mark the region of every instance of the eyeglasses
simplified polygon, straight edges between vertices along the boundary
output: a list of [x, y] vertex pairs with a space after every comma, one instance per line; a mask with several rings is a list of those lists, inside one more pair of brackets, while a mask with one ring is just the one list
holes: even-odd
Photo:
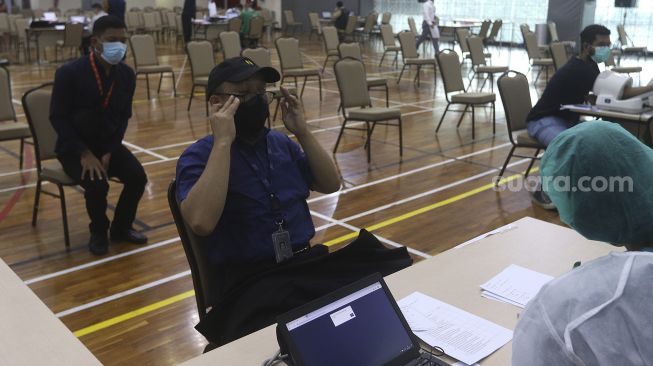
[[233, 96], [239, 99], [240, 103], [247, 102], [257, 96], [260, 96], [264, 98], [268, 104], [271, 104], [275, 97], [275, 93], [268, 91], [262, 91], [264, 92], [240, 94], [236, 93], [217, 93], [217, 95]]

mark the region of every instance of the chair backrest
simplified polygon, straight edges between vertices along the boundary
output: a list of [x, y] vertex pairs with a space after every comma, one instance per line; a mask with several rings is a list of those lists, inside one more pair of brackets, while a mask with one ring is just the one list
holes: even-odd
[[155, 13], [151, 12], [148, 12], [143, 14], [143, 19], [144, 27], [148, 30], [154, 29], [158, 26], [157, 25], [155, 17]]
[[483, 40], [487, 37], [491, 22], [490, 20], [484, 20], [481, 25], [478, 36]]
[[375, 12], [371, 12], [371, 13], [367, 15], [364, 25], [363, 29], [363, 33], [369, 34], [373, 29], [375, 24], [378, 17], [378, 14]]
[[142, 13], [136, 12], [131, 11], [126, 13], [126, 18], [125, 16], [126, 24], [127, 26], [130, 31], [133, 31], [142, 26], [141, 21], [143, 18], [141, 17]]
[[284, 10], [284, 14], [285, 20], [287, 24], [295, 23], [295, 21], [294, 14], [292, 10]]
[[470, 54], [471, 55], [472, 65], [476, 66], [481, 65], [485, 65], [486, 63], [485, 57], [483, 49], [483, 38], [476, 36], [467, 38], [467, 43]]
[[469, 36], [469, 30], [466, 28], [457, 28], [455, 31], [462, 53], [470, 53], [469, 48], [466, 40]]
[[16, 19], [16, 25], [18, 38], [21, 42], [22, 41], [26, 42], [27, 38], [26, 31], [29, 26], [29, 20], [24, 18], [19, 18], [21, 19]]
[[322, 34], [324, 42], [325, 47], [327, 52], [338, 49], [339, 40], [337, 28], [331, 26], [327, 26], [322, 29]]
[[349, 35], [353, 34], [356, 28], [357, 22], [357, 17], [354, 15], [350, 15], [347, 19], [346, 27], [345, 28], [344, 33], [348, 35]]
[[295, 38], [278, 38], [275, 42], [282, 70], [293, 69], [299, 69], [303, 68], [303, 63], [302, 58], [299, 47], [299, 40]]
[[564, 44], [560, 42], [552, 42], [550, 45], [550, 51], [554, 64], [554, 68], [556, 71], [560, 68], [567, 63], [568, 59], [566, 48]]
[[413, 17], [408, 17], [407, 19], [409, 27], [409, 30], [415, 34], [419, 34], [419, 32], [416, 26], [416, 25], [415, 21]]
[[3, 66], [0, 66], [0, 121], [13, 120], [15, 121], [16, 119], [15, 111], [13, 105], [11, 87], [11, 80], [10, 75], [8, 69]]
[[69, 23], [65, 25], [64, 36], [64, 46], [71, 47], [81, 47], [82, 43], [83, 33], [84, 29], [84, 25], [80, 23]]
[[262, 36], [264, 25], [265, 19], [261, 16], [255, 16], [250, 19], [250, 27], [249, 29], [248, 38], [253, 39], [258, 39]]
[[154, 40], [152, 36], [148, 34], [140, 34], [130, 36], [130, 43], [136, 68], [143, 66], [150, 66], [159, 64], [156, 52], [156, 48]]
[[234, 31], [221, 32], [219, 36], [223, 51], [224, 59], [227, 59], [240, 56], [241, 51], [242, 47], [241, 46], [239, 33]]
[[445, 92], [446, 93], [461, 91], [465, 89], [462, 77], [461, 66], [458, 54], [454, 51], [450, 49], [445, 49], [437, 55], [436, 60], [437, 58], [438, 67], [442, 76]]
[[524, 35], [524, 39], [527, 52], [530, 59], [537, 59], [542, 57], [537, 41], [536, 36], [533, 32], [526, 32]]
[[40, 172], [41, 161], [56, 158], [55, 149], [57, 134], [53, 127], [49, 117], [52, 89], [51, 91], [52, 83], [48, 83], [32, 89], [26, 92], [22, 98], [22, 104], [34, 143], [34, 147], [36, 154], [37, 168]]
[[392, 25], [388, 24], [384, 24], [380, 26], [380, 28], [381, 34], [384, 46], [388, 47], [392, 47], [396, 46], [393, 30]]
[[239, 32], [241, 28], [242, 24], [242, 19], [239, 17], [236, 17], [232, 18], [228, 21], [227, 30], [231, 32]]
[[628, 46], [629, 42], [628, 41], [628, 36], [623, 25], [622, 24], [618, 24], [617, 26], [618, 36], [619, 41], [622, 47]]
[[419, 56], [417, 52], [415, 34], [409, 31], [400, 32], [398, 36], [402, 52], [403, 59], [412, 58], [418, 58]]
[[351, 58], [362, 61], [362, 54], [361, 49], [359, 43], [355, 42], [349, 43], [341, 43], [338, 47], [339, 54], [341, 59], [347, 58]]
[[215, 66], [215, 62], [212, 43], [208, 41], [192, 41], [187, 44], [187, 52], [190, 60], [192, 76], [194, 78], [203, 77], [207, 77]]
[[391, 19], [392, 13], [388, 12], [384, 12], [382, 15], [381, 25], [382, 24], [389, 24]]
[[254, 49], [250, 48], [247, 48], [242, 51], [241, 55], [250, 59], [258, 66], [263, 67], [272, 67], [271, 53], [267, 48], [259, 47]]
[[202, 319], [206, 316], [208, 308], [216, 304], [219, 298], [219, 284], [215, 269], [210, 265], [208, 249], [211, 245], [206, 238], [195, 235], [183, 219], [176, 194], [176, 183], [173, 179], [168, 188], [168, 201], [170, 209], [182, 243], [191, 272], [195, 294], [196, 303], [198, 308], [199, 318]]
[[555, 22], [548, 22], [548, 26], [550, 37], [550, 41], [553, 42], [558, 42], [559, 40], [559, 38], [557, 30], [557, 26]]
[[170, 29], [176, 29], [176, 13], [172, 12], [167, 12], [166, 15], [167, 19], [167, 23]]
[[492, 23], [492, 27], [489, 34], [488, 38], [492, 40], [496, 40], [498, 36], [502, 26], [502, 21], [501, 19], [497, 19]]
[[0, 33], [9, 33], [10, 31], [10, 26], [9, 17], [7, 13], [0, 13]]
[[525, 129], [527, 123], [526, 119], [532, 107], [528, 80], [525, 75], [514, 71], [508, 71], [499, 78], [497, 83], [504, 108], [509, 133], [512, 141], [512, 132]]
[[319, 16], [317, 12], [309, 12], [308, 15], [310, 24], [312, 29], [319, 31], [320, 29], [320, 25]]
[[337, 61], [334, 65], [334, 70], [343, 108], [371, 106], [371, 101], [367, 87], [365, 67], [360, 60], [350, 58], [346, 58]]

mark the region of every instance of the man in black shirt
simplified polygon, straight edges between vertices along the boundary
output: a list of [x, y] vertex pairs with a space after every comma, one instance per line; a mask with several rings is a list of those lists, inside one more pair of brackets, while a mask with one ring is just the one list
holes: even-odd
[[[581, 42], [581, 53], [571, 59], [554, 74], [544, 91], [542, 96], [527, 116], [527, 127], [529, 135], [547, 147], [554, 138], [567, 129], [572, 127], [579, 122], [579, 115], [567, 110], [560, 110], [561, 105], [570, 104], [594, 103], [596, 97], [589, 94], [600, 71], [597, 64], [606, 62], [611, 52], [610, 30], [603, 26], [594, 24], [586, 27], [580, 34]], [[533, 193], [533, 201], [547, 209], [556, 209], [545, 193], [540, 189]], [[653, 90], [653, 87], [628, 87], [624, 90], [623, 97], [628, 98]]]
[[349, 10], [345, 8], [342, 1], [338, 1], [335, 9], [332, 14], [332, 18], [334, 22], [334, 26], [339, 30], [344, 31], [346, 27], [348, 20], [349, 14]]
[[93, 254], [102, 255], [108, 251], [108, 237], [109, 221], [106, 216], [108, 185], [108, 177], [117, 177], [124, 186], [117, 205], [110, 232], [111, 239], [139, 244], [145, 244], [148, 238], [132, 229], [139, 200], [143, 194], [147, 179], [145, 172], [141, 164], [122, 143], [131, 113], [136, 78], [132, 68], [121, 62], [126, 52], [126, 31], [124, 22], [114, 16], [103, 16], [94, 23], [90, 54], [60, 67], [56, 72], [50, 108], [50, 120], [58, 136], [55, 148], [58, 158], [67, 174], [84, 188], [87, 211], [91, 220], [89, 248]]

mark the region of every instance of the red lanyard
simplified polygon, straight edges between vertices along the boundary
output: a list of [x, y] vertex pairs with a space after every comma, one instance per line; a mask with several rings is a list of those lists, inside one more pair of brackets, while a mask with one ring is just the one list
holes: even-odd
[[104, 110], [106, 110], [112, 95], [115, 84], [115, 80], [113, 80], [109, 89], [106, 95], [104, 95], [104, 90], [103, 86], [95, 61], [94, 52], [91, 52], [89, 58], [90, 56], [90, 63], [95, 77], [99, 92], [101, 97], [104, 96], [104, 100], [102, 104]]

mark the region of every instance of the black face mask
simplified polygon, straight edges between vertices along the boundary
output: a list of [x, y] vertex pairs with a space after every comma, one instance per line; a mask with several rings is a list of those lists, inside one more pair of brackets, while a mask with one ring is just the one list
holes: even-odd
[[269, 114], [269, 110], [268, 103], [263, 95], [256, 95], [256, 96], [247, 101], [240, 104], [234, 116], [236, 130], [237, 136], [247, 139], [254, 139], [258, 137], [265, 125], [265, 122]]

